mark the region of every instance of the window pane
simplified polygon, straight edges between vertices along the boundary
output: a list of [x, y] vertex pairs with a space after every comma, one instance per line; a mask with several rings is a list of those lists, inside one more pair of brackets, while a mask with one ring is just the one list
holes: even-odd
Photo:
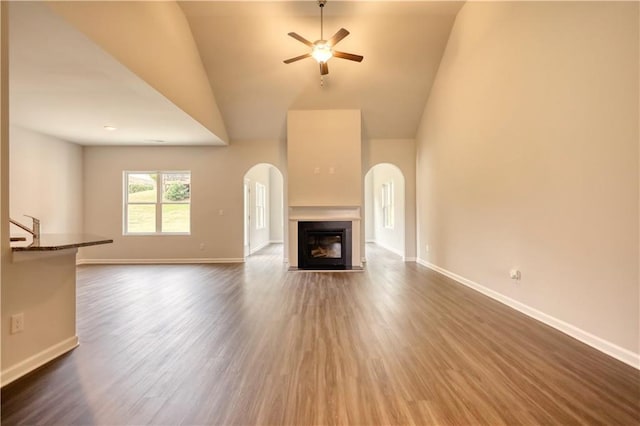
[[127, 233], [152, 233], [156, 232], [156, 205], [128, 205], [128, 211], [127, 220], [128, 218], [127, 229]]
[[389, 182], [382, 185], [382, 204], [383, 220], [383, 224], [385, 228], [394, 228], [394, 215], [393, 217], [394, 207], [393, 182]]
[[162, 204], [162, 232], [175, 232], [186, 233], [190, 232], [190, 204]]
[[127, 186], [128, 198], [128, 202], [134, 203], [135, 202], [157, 202], [157, 197], [156, 189], [157, 185], [157, 175], [154, 173], [139, 173], [133, 174], [127, 174], [128, 179]]
[[162, 180], [163, 202], [190, 202], [190, 173], [162, 173]]
[[265, 214], [266, 198], [266, 187], [260, 183], [256, 183], [256, 229], [264, 229], [266, 220]]

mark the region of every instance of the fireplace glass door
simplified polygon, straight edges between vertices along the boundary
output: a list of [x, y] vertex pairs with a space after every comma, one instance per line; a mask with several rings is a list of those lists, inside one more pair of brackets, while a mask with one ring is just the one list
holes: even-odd
[[351, 250], [350, 246], [351, 238], [351, 222], [331, 221], [317, 222], [299, 222], [298, 237], [298, 243], [299, 267], [305, 269], [313, 268], [336, 269], [343, 269], [351, 266]]
[[307, 237], [307, 250], [311, 257], [315, 259], [321, 258], [340, 259], [342, 256], [342, 235], [330, 232], [311, 232]]

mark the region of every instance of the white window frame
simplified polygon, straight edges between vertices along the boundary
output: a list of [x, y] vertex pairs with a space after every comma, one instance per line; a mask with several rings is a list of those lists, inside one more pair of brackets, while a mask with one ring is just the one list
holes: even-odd
[[[191, 198], [192, 192], [191, 171], [187, 170], [154, 170], [150, 171], [123, 171], [123, 236], [137, 236], [160, 235], [164, 236], [187, 235], [191, 235]], [[139, 202], [129, 203], [128, 198], [128, 191], [129, 175], [134, 174], [157, 174], [156, 186], [156, 202]], [[189, 232], [172, 232], [162, 231], [162, 206], [166, 204], [189, 204]], [[156, 228], [155, 232], [129, 232], [128, 227], [128, 205], [155, 205], [156, 220], [155, 221]], [[189, 193], [190, 191], [189, 201], [183, 201], [179, 202], [173, 201], [163, 201], [163, 188], [161, 187], [164, 174], [189, 174]]]
[[256, 215], [255, 219], [256, 229], [259, 230], [266, 228], [266, 186], [256, 181], [255, 203]]
[[382, 184], [382, 210], [383, 224], [384, 228], [390, 229], [394, 229], [394, 188], [393, 181], [389, 181], [389, 182]]

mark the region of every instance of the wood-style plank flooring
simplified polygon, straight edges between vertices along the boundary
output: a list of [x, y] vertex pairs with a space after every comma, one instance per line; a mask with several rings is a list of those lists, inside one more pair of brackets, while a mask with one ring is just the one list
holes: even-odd
[[269, 425], [380, 424], [458, 425], [573, 424], [640, 425], [640, 372], [538, 322], [414, 263], [404, 263], [396, 256], [374, 246], [367, 247], [370, 260], [364, 273], [323, 273], [287, 272], [277, 245], [252, 256], [245, 265], [164, 265], [80, 266], [78, 272], [78, 333], [81, 345], [77, 349], [2, 390], [2, 424], [167, 424]]

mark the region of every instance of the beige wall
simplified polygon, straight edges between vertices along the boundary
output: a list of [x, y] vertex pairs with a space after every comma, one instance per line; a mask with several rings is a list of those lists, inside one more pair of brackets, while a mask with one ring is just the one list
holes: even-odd
[[[0, 2], [0, 261], [0, 277], [4, 282], [5, 265], [9, 262], [10, 250], [8, 238], [9, 230], [9, 119], [8, 102], [9, 98], [8, 89], [8, 28], [7, 24], [8, 18], [8, 2]], [[3, 322], [1, 327], [6, 327]]]
[[[485, 287], [499, 297], [505, 297], [583, 339], [631, 361], [639, 352], [638, 189], [638, 3], [576, 2], [530, 2], [474, 3], [466, 3], [457, 18], [417, 134], [418, 255], [421, 259]], [[518, 267], [522, 272], [522, 281], [509, 280], [509, 268]]]
[[284, 186], [282, 174], [275, 168], [271, 167], [269, 170], [269, 207], [270, 215], [269, 236], [270, 242], [277, 243], [283, 242], [284, 234], [284, 211], [283, 196]]
[[[81, 148], [59, 141], [14, 129], [9, 133], [8, 119], [6, 10], [7, 4], [3, 2], [0, 6], [1, 15], [1, 81], [0, 88], [1, 180], [0, 192], [1, 204], [1, 298], [1, 381], [3, 385], [76, 346], [75, 325], [75, 250], [58, 251], [52, 256], [28, 255], [18, 262], [12, 254], [9, 245], [9, 210], [18, 213], [24, 209], [43, 218], [43, 230], [65, 232], [81, 229], [82, 223], [71, 223], [66, 218], [67, 213], [73, 219], [79, 212], [71, 212], [81, 206], [78, 176], [81, 176]], [[10, 335], [10, 316], [19, 313], [24, 314], [24, 332]], [[34, 190], [40, 190], [39, 197], [34, 196]], [[43, 182], [51, 186], [40, 187]], [[47, 198], [49, 194], [59, 198]], [[8, 162], [11, 156], [11, 170]], [[36, 175], [43, 171], [43, 176]]]
[[371, 139], [366, 142], [363, 151], [363, 165], [365, 172], [369, 170], [377, 164], [388, 163], [397, 167], [401, 172], [404, 178], [405, 184], [404, 196], [405, 204], [404, 224], [405, 228], [404, 244], [405, 244], [404, 252], [406, 260], [415, 260], [416, 254], [416, 143], [414, 139]]
[[[52, 252], [37, 252], [14, 254], [8, 264], [3, 265], [2, 288], [2, 370], [1, 381], [4, 385], [77, 346], [76, 323], [76, 249], [69, 249]], [[24, 332], [10, 334], [10, 316], [20, 313], [24, 314]]]
[[[284, 144], [276, 141], [235, 141], [227, 147], [84, 147], [84, 216], [85, 232], [113, 238], [114, 244], [85, 248], [83, 255], [87, 260], [204, 260], [241, 260], [243, 256], [243, 180], [246, 172], [257, 163], [270, 163], [284, 172], [285, 156]], [[122, 173], [126, 170], [190, 170], [192, 183], [191, 214], [191, 236], [122, 236]]]
[[[363, 233], [365, 242], [375, 243], [376, 232], [374, 219], [375, 210], [373, 192], [373, 173], [371, 169], [365, 174], [364, 181], [364, 185], [363, 224]], [[362, 252], [366, 254], [366, 250]]]
[[[83, 229], [82, 216], [83, 203], [82, 198], [82, 147], [77, 145], [11, 125], [10, 132], [10, 160], [11, 164], [10, 181], [10, 214], [13, 219], [31, 227], [31, 219], [24, 217], [25, 214], [37, 217], [41, 220], [41, 233], [81, 233]], [[18, 227], [12, 227], [11, 232], [15, 234], [25, 234]]]
[[[253, 166], [259, 163], [267, 163], [275, 165], [286, 180], [288, 174], [286, 168], [286, 143], [273, 141], [235, 141], [228, 147], [84, 147], [84, 231], [114, 239], [114, 244], [81, 249], [80, 257], [87, 261], [112, 260], [170, 260], [225, 259], [237, 260], [243, 258], [243, 209], [242, 186], [244, 175]], [[190, 236], [122, 236], [122, 174], [123, 170], [192, 170], [192, 231]], [[406, 257], [415, 250], [414, 185], [415, 162], [413, 140], [372, 140], [365, 143], [370, 152], [366, 159], [366, 164], [389, 162], [399, 166], [406, 180], [406, 240]], [[333, 204], [332, 199], [328, 193], [327, 204]], [[280, 238], [287, 242], [286, 235]], [[218, 215], [221, 208], [224, 215]], [[199, 249], [202, 242], [205, 249]], [[286, 197], [286, 192], [280, 196]]]
[[290, 206], [360, 206], [362, 202], [362, 183], [363, 179], [361, 165], [362, 152], [361, 129], [361, 116], [359, 110], [297, 110], [288, 112], [287, 126], [288, 172], [289, 179], [288, 196]]
[[[5, 296], [4, 295], [5, 282], [11, 260], [11, 251], [9, 243], [9, 146], [8, 75], [8, 29], [7, 24], [8, 18], [7, 14], [8, 6], [8, 2], [0, 2], [0, 286], [2, 291], [0, 293], [0, 305], [4, 305]], [[0, 325], [4, 331], [10, 326], [3, 314]], [[2, 347], [6, 346], [3, 341]], [[0, 362], [2, 357], [0, 353]]]

